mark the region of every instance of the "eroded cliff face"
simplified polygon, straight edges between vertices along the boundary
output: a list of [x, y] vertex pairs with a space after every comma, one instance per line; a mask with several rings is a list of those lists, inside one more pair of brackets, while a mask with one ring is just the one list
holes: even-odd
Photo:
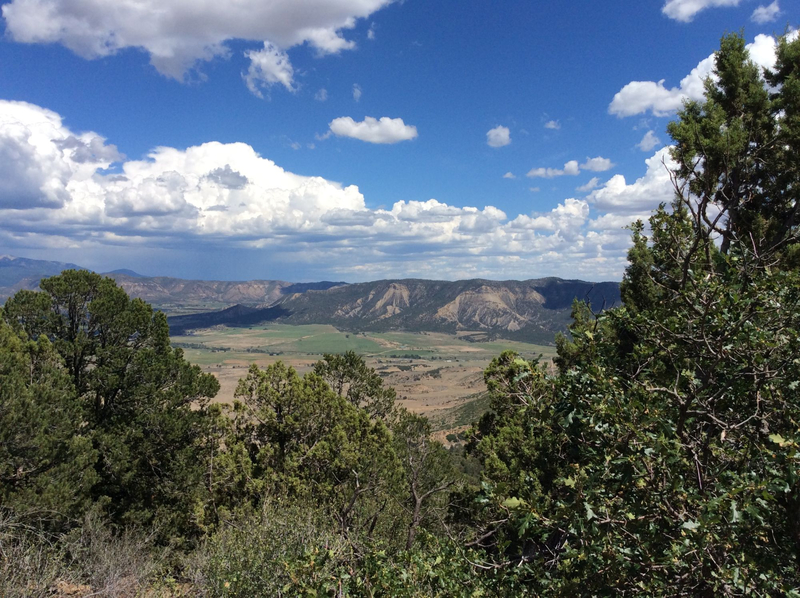
[[533, 306], [540, 307], [545, 304], [545, 298], [534, 289], [522, 289], [516, 292], [509, 288], [495, 288], [484, 285], [476, 289], [462, 292], [453, 300], [437, 310], [436, 317], [455, 324], [458, 330], [480, 330], [484, 329], [514, 331], [520, 330], [536, 319], [537, 311]]
[[[430, 281], [413, 281], [385, 282], [351, 285], [340, 292], [327, 292], [322, 296], [314, 294], [286, 296], [280, 304], [308, 321], [327, 316], [335, 320], [350, 320], [365, 325], [381, 322], [399, 327], [424, 329], [426, 325], [457, 330], [485, 330], [514, 332], [541, 321], [546, 298], [534, 288], [517, 282], [464, 285], [459, 283], [434, 283]], [[328, 311], [324, 305], [324, 301], [330, 301], [334, 307]]]
[[366, 296], [358, 297], [351, 301], [346, 301], [337, 307], [333, 315], [338, 318], [356, 318], [365, 317], [379, 320], [398, 315], [410, 306], [410, 293], [408, 287], [399, 283], [390, 283], [387, 288], [376, 288], [370, 289]]
[[570, 308], [573, 298], [590, 300], [596, 311], [619, 303], [618, 283], [590, 283], [579, 281], [565, 281], [553, 278], [527, 281], [490, 281], [482, 280], [460, 281], [395, 280], [353, 284], [327, 290], [285, 296], [278, 304], [292, 315], [282, 319], [288, 323], [327, 323], [351, 330], [464, 331], [479, 331], [502, 337], [535, 340], [552, 339], [555, 332], [564, 330], [569, 321]]
[[388, 318], [397, 315], [410, 306], [410, 294], [409, 290], [405, 285], [397, 283], [392, 283], [379, 299], [375, 302], [374, 307], [370, 310], [370, 314], [380, 319]]

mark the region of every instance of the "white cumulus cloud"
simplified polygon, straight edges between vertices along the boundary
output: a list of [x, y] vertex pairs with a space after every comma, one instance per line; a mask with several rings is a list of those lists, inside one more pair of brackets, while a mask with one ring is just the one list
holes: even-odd
[[663, 79], [657, 82], [651, 81], [634, 81], [627, 84], [615, 95], [609, 107], [609, 113], [622, 117], [640, 114], [650, 111], [656, 116], [666, 116], [672, 114], [682, 107], [684, 101], [688, 99], [695, 100], [701, 99], [704, 94], [703, 80], [710, 75], [714, 67], [714, 56], [712, 55], [702, 61], [685, 77], [681, 81], [678, 87], [667, 88]]
[[647, 152], [652, 151], [655, 147], [661, 143], [660, 139], [656, 135], [653, 130], [649, 130], [643, 137], [641, 141], [636, 146], [641, 150]]
[[582, 228], [589, 216], [589, 204], [584, 200], [569, 198], [548, 213], [529, 215], [520, 215], [508, 224], [511, 229], [518, 229], [553, 232], [559, 234], [562, 238], [571, 239], [578, 237]]
[[59, 43], [86, 59], [107, 56], [127, 48], [141, 49], [149, 54], [151, 63], [160, 73], [180, 80], [200, 62], [229, 54], [227, 43], [232, 40], [268, 42], [281, 51], [306, 43], [322, 54], [333, 54], [356, 47], [355, 43], [344, 38], [343, 32], [354, 27], [358, 19], [368, 17], [393, 0], [240, 0], [234, 3], [215, 0], [138, 0], [134, 2], [114, 0], [12, 0], [1, 7], [6, 23], [6, 33], [13, 41], [25, 43]]
[[644, 176], [629, 185], [623, 175], [615, 175], [600, 188], [593, 191], [587, 198], [592, 205], [601, 211], [624, 215], [629, 214], [637, 214], [655, 209], [661, 203], [668, 203], [673, 199], [674, 193], [670, 177], [670, 169], [677, 167], [669, 154], [669, 147], [665, 147], [646, 160], [647, 170]]
[[600, 183], [600, 179], [597, 177], [593, 177], [585, 184], [576, 188], [576, 191], [581, 192], [587, 192], [598, 187]]
[[553, 178], [566, 175], [577, 175], [580, 171], [578, 163], [576, 160], [571, 160], [566, 163], [562, 169], [539, 167], [531, 169], [526, 175], [527, 177], [534, 178]]
[[516, 177], [511, 171], [507, 172], [503, 175], [503, 178], [508, 179], [515, 179]]
[[340, 117], [333, 120], [329, 125], [329, 131], [338, 136], [352, 138], [371, 143], [382, 144], [391, 144], [416, 138], [418, 135], [416, 127], [412, 125], [406, 125], [401, 118], [382, 117], [378, 119], [367, 116], [364, 121], [358, 122], [350, 117]]
[[487, 143], [490, 147], [497, 148], [509, 145], [511, 142], [510, 132], [509, 128], [502, 126], [498, 126], [486, 132]]
[[106, 168], [121, 158], [114, 145], [107, 145], [102, 137], [90, 132], [76, 135], [64, 128], [59, 115], [53, 112], [28, 103], [3, 101], [0, 106], [0, 193], [0, 209], [11, 208], [21, 210], [36, 208], [61, 208], [69, 201], [72, 185], [90, 179], [97, 169]]
[[585, 163], [579, 164], [577, 160], [571, 160], [564, 164], [562, 169], [539, 167], [532, 169], [525, 175], [532, 178], [552, 178], [566, 175], [573, 176], [580, 174], [581, 169], [597, 172], [602, 172], [608, 170], [614, 166], [613, 162], [609, 159], [601, 157], [587, 158]]
[[686, 22], [692, 21], [696, 14], [709, 8], [720, 7], [735, 7], [739, 5], [741, 0], [667, 0], [662, 8], [662, 12], [668, 17], [679, 21]]
[[[712, 72], [714, 65], [714, 53], [703, 60], [684, 78], [677, 87], [667, 88], [663, 79], [659, 81], [634, 81], [627, 84], [615, 95], [608, 109], [609, 113], [623, 117], [652, 112], [656, 117], [668, 116], [681, 108], [685, 100], [701, 100], [704, 96], [704, 81]], [[746, 46], [753, 61], [763, 68], [770, 68], [774, 66], [776, 58], [776, 40], [771, 36], [760, 34], [755, 37], [754, 41]]]
[[780, 14], [780, 9], [778, 0], [777, 0], [766, 6], [762, 5], [758, 6], [753, 12], [751, 16], [752, 21], [759, 24], [763, 24], [775, 21]]
[[545, 123], [544, 126], [547, 129], [555, 130], [559, 130], [561, 127], [559, 121], [555, 120], [550, 120]]
[[[59, 251], [60, 258], [72, 260], [81, 251], [127, 259], [120, 253], [135, 246], [137, 254], [183, 252], [196, 260], [198, 251], [252, 256], [262, 266], [363, 280], [402, 275], [428, 278], [529, 277], [566, 275], [594, 280], [620, 278], [630, 237], [621, 227], [671, 196], [671, 184], [662, 164], [666, 149], [647, 160], [647, 174], [630, 184], [616, 176], [583, 199], [566, 199], [549, 211], [508, 215], [498, 207], [453, 205], [434, 199], [396, 201], [389, 209], [369, 208], [359, 188], [314, 176], [303, 176], [288, 172], [244, 143], [207, 142], [187, 148], [157, 147], [140, 160], [129, 160], [97, 133], [70, 131], [58, 114], [30, 103], [0, 101], [0, 245], [6, 250]], [[386, 135], [370, 129], [369, 123], [345, 122], [348, 130], [367, 124], [366, 137]], [[578, 174], [578, 161], [570, 161], [558, 172]], [[407, 130], [401, 119], [388, 119], [391, 129]], [[381, 121], [371, 119], [379, 130]]]
[[294, 71], [287, 54], [268, 42], [265, 42], [263, 49], [257, 51], [253, 50], [245, 52], [245, 56], [250, 59], [250, 65], [247, 73], [244, 77], [248, 89], [257, 96], [262, 97], [261, 87], [267, 88], [276, 83], [280, 83], [289, 91], [295, 92], [293, 77]]
[[324, 88], [320, 88], [315, 94], [314, 99], [321, 102], [325, 102], [328, 98], [328, 93], [326, 89]]
[[581, 169], [597, 172], [603, 172], [612, 168], [614, 164], [609, 158], [598, 157], [592, 158], [587, 158], [586, 162], [580, 165]]
[[[364, 209], [363, 197], [354, 186], [347, 187], [316, 177], [304, 177], [287, 172], [269, 160], [262, 158], [248, 145], [240, 143], [226, 144], [211, 142], [181, 150], [167, 147], [155, 148], [145, 160], [124, 161], [115, 148], [93, 132], [76, 134], [64, 127], [58, 114], [30, 104], [0, 101], [0, 154], [11, 147], [21, 158], [15, 173], [7, 173], [0, 188], [0, 222], [14, 223], [31, 231], [44, 231], [81, 237], [102, 230], [119, 235], [151, 234], [156, 231], [171, 235], [230, 235], [238, 237], [267, 234], [283, 227], [302, 227], [318, 220], [321, 214], [335, 208]], [[118, 173], [108, 174], [102, 171], [116, 162], [120, 167]]]
[[359, 84], [355, 84], [354, 83], [352, 92], [353, 98], [356, 102], [359, 102], [363, 92], [362, 93], [362, 89]]

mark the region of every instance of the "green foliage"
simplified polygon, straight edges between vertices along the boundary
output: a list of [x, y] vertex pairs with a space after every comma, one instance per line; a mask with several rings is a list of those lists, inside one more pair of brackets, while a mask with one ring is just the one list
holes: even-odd
[[[440, 576], [448, 565], [468, 575], [467, 562], [445, 564], [421, 549], [417, 539], [433, 532], [443, 534], [450, 488], [458, 478], [451, 455], [430, 437], [430, 425], [425, 418], [397, 408], [380, 419], [348, 397], [347, 390], [373, 387], [367, 397], [383, 392], [381, 380], [353, 354], [345, 363], [330, 356], [304, 377], [279, 361], [263, 370], [253, 365], [237, 389], [237, 402], [218, 420], [224, 440], [213, 460], [212, 505], [220, 523], [208, 528], [216, 530], [199, 554], [203, 583], [212, 596], [293, 595], [391, 595], [388, 573], [404, 566], [398, 551], [407, 547], [428, 570], [424, 575], [414, 567], [402, 574], [406, 595], [422, 595], [416, 575]], [[338, 385], [336, 393], [317, 372], [323, 372]], [[444, 576], [436, 582], [443, 588], [456, 588]]]
[[196, 558], [200, 584], [211, 597], [289, 596], [361, 596], [397, 598], [521, 596], [532, 595], [527, 587], [502, 571], [487, 571], [477, 574], [470, 560], [480, 558], [476, 552], [463, 550], [453, 542], [439, 539], [427, 533], [421, 533], [421, 542], [411, 551], [392, 553], [382, 550], [372, 550], [360, 557], [351, 550], [315, 509], [300, 504], [273, 504], [260, 515], [230, 521], [202, 547]]
[[556, 343], [557, 353], [553, 363], [562, 370], [567, 370], [576, 363], [592, 361], [594, 355], [590, 352], [593, 345], [592, 341], [598, 330], [599, 323], [590, 308], [586, 303], [576, 299], [573, 303], [571, 315], [573, 320], [569, 327], [570, 337], [562, 334], [556, 335]]
[[464, 598], [522, 596], [532, 596], [531, 590], [503, 571], [496, 570], [484, 571], [476, 570], [472, 562], [481, 558], [475, 551], [465, 550], [454, 542], [438, 539], [425, 533], [419, 547], [394, 556], [378, 550], [367, 555], [355, 570], [340, 570], [336, 579], [324, 586], [328, 596], [362, 596], [390, 598]]
[[[621, 297], [624, 304], [629, 310], [643, 310], [651, 308], [655, 305], [658, 299], [658, 291], [657, 282], [651, 278], [654, 271], [654, 262], [655, 258], [651, 249], [648, 245], [648, 240], [644, 233], [644, 225], [640, 220], [631, 225], [632, 235], [632, 247], [628, 250], [629, 263], [625, 276], [620, 286]], [[573, 319], [575, 323], [584, 323], [579, 321], [573, 312]], [[563, 348], [559, 346], [559, 355], [563, 354]]]
[[787, 173], [778, 169], [796, 133], [796, 76], [800, 42], [781, 41], [776, 75], [768, 75], [780, 88], [769, 94], [737, 35], [724, 38], [716, 63], [717, 80], [707, 81], [705, 102], [687, 104], [670, 130], [676, 141], [676, 199], [670, 212], [663, 205], [650, 219], [650, 239], [637, 223], [622, 293], [625, 306], [593, 317], [585, 306], [575, 305], [571, 341], [561, 337], [555, 377], [511, 354], [504, 354], [486, 371], [494, 408], [478, 424], [470, 448], [484, 465], [484, 484], [460, 493], [456, 516], [476, 527], [469, 545], [484, 547], [485, 566], [506, 569], [540, 595], [664, 595], [679, 596], [800, 595], [800, 461], [798, 427], [800, 420], [800, 277], [790, 248], [796, 244], [796, 165]]
[[342, 561], [349, 561], [352, 556], [346, 544], [338, 535], [330, 519], [325, 518], [316, 507], [293, 501], [273, 501], [265, 504], [260, 512], [224, 521], [219, 530], [201, 548], [196, 556], [196, 567], [208, 595], [212, 597], [250, 598], [256, 596], [291, 596], [316, 595], [313, 590], [334, 578], [336, 569]]
[[431, 439], [431, 425], [426, 417], [400, 409], [393, 414], [392, 429], [395, 449], [403, 468], [408, 499], [404, 501], [410, 517], [405, 546], [406, 551], [412, 549], [418, 531], [421, 527], [430, 531], [440, 528], [447, 511], [447, 496], [445, 492], [455, 484], [458, 478], [453, 459], [440, 443]]
[[327, 510], [345, 534], [362, 533], [369, 535], [384, 518], [388, 495], [399, 480], [399, 465], [392, 446], [391, 435], [383, 421], [370, 419], [369, 414], [330, 389], [323, 379], [313, 372], [301, 377], [292, 369], [278, 362], [262, 370], [254, 365], [239, 385], [236, 396], [244, 401], [245, 409], [237, 408], [242, 416], [228, 445], [234, 450], [241, 450], [250, 462], [242, 466], [252, 470], [251, 494], [261, 493], [313, 500]]
[[[56, 566], [42, 569], [36, 560], [15, 588], [36, 586], [46, 593], [63, 580], [87, 590], [130, 596], [155, 589], [165, 564], [155, 545], [169, 543], [184, 550], [204, 532], [208, 538], [198, 555], [199, 587], [213, 595], [317, 595], [341, 590], [352, 594], [390, 592], [389, 571], [402, 569], [405, 595], [453, 594], [454, 582], [442, 573], [449, 568], [466, 578], [469, 568], [464, 562], [446, 563], [421, 548], [417, 539], [444, 533], [449, 490], [459, 476], [449, 452], [431, 439], [428, 419], [393, 407], [394, 394], [357, 354], [329, 355], [304, 377], [279, 362], [263, 370], [253, 366], [239, 385], [233, 407], [206, 404], [218, 383], [184, 361], [181, 350], [170, 347], [165, 318], [143, 302], [130, 299], [111, 281], [88, 272], [68, 272], [42, 282], [43, 293], [21, 292], [6, 303], [0, 323], [0, 440], [0, 498], [16, 517], [30, 513], [32, 535], [14, 535], [2, 545], [4, 553], [56, 559]], [[45, 517], [55, 531], [74, 528], [52, 541], [40, 534]], [[395, 558], [404, 547], [412, 549], [407, 559]]]
[[[51, 397], [40, 395], [51, 404], [62, 404], [67, 414], [58, 420], [63, 432], [46, 431], [49, 442], [64, 446], [66, 437], [75, 449], [62, 448], [62, 459], [77, 468], [92, 463], [96, 473], [76, 477], [71, 484], [82, 500], [98, 500], [119, 523], [157, 523], [166, 539], [196, 533], [191, 517], [194, 504], [202, 498], [206, 455], [201, 447], [209, 425], [204, 402], [218, 391], [217, 380], [184, 361], [182, 351], [170, 347], [166, 318], [141, 300], [129, 298], [112, 280], [90, 272], [71, 270], [41, 282], [42, 293], [20, 292], [5, 303], [2, 318], [21, 334], [40, 335], [38, 354], [45, 357], [43, 363], [53, 364], [58, 353], [65, 366]], [[67, 450], [76, 450], [82, 441], [97, 457], [92, 459], [84, 447], [81, 459], [68, 459]], [[50, 489], [63, 484], [55, 473], [42, 481]], [[67, 515], [71, 506], [61, 499], [52, 505], [53, 509]], [[41, 417], [56, 417], [48, 406]]]
[[99, 480], [93, 468], [98, 455], [82, 427], [81, 408], [60, 358], [46, 338], [40, 337], [37, 342], [28, 341], [23, 331], [17, 334], [0, 319], [0, 449], [0, 505], [15, 510], [18, 516], [25, 514], [36, 519], [46, 520], [49, 527], [63, 525], [70, 518], [78, 517], [88, 507], [91, 488]]
[[368, 367], [362, 358], [353, 351], [348, 351], [342, 354], [325, 354], [322, 360], [318, 361], [314, 367], [314, 373], [322, 377], [325, 381], [335, 392], [344, 397], [355, 406], [365, 409], [371, 417], [383, 418], [391, 411], [396, 397], [394, 389], [383, 386], [383, 382], [379, 374], [373, 369]]
[[[514, 574], [500, 569], [476, 567], [475, 562], [481, 558], [480, 552], [465, 549], [456, 542], [423, 532], [420, 536], [420, 542], [412, 550], [395, 553], [379, 550], [372, 550], [356, 561], [336, 559], [342, 553], [335, 550], [307, 552], [302, 559], [295, 561], [295, 572], [291, 585], [284, 586], [282, 596], [358, 596], [392, 598], [465, 598], [519, 596], [535, 596], [534, 592]], [[312, 570], [325, 573], [312, 578], [310, 574]]]
[[786, 235], [797, 225], [798, 208], [797, 197], [800, 176], [796, 156], [800, 132], [798, 78], [800, 63], [797, 59], [797, 39], [791, 42], [785, 37], [779, 41], [775, 71], [763, 74], [776, 91], [766, 89], [760, 68], [750, 60], [743, 37], [736, 35], [724, 36], [715, 60], [714, 79], [707, 79], [705, 98], [703, 102], [688, 102], [668, 129], [675, 142], [673, 156], [679, 164], [676, 175], [681, 187], [680, 192], [690, 194], [698, 199], [693, 208], [707, 234], [721, 234], [721, 251], [726, 254], [734, 240], [749, 244], [759, 253], [788, 243]]

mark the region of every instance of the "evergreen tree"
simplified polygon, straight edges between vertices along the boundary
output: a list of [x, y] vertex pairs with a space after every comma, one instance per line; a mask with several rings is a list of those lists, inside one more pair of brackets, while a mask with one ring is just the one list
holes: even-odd
[[249, 494], [254, 505], [265, 497], [284, 497], [312, 502], [333, 517], [343, 535], [372, 537], [377, 526], [392, 525], [387, 508], [400, 480], [400, 467], [392, 445], [391, 433], [383, 421], [372, 419], [369, 414], [332, 390], [320, 376], [312, 372], [300, 377], [294, 369], [277, 362], [262, 370], [255, 365], [239, 383], [235, 397], [243, 401], [245, 409], [235, 408], [240, 414], [235, 436], [231, 437], [230, 449], [238, 452], [246, 461], [236, 469], [252, 471]]
[[86, 271], [69, 270], [41, 282], [42, 293], [22, 291], [7, 301], [3, 309], [3, 318], [13, 327], [29, 335], [37, 334], [46, 337], [63, 360], [71, 385], [70, 391], [79, 403], [82, 433], [90, 440], [98, 456], [95, 465], [98, 481], [93, 486], [92, 495], [116, 521], [127, 523], [158, 523], [164, 536], [182, 536], [196, 532], [192, 516], [194, 505], [201, 502], [206, 455], [202, 442], [210, 423], [205, 407], [208, 398], [215, 395], [219, 387], [215, 379], [185, 361], [181, 350], [170, 347], [166, 317], [140, 299], [132, 299], [111, 279]]
[[800, 41], [780, 40], [776, 72], [766, 74], [772, 90], [748, 57], [741, 37], [734, 35], [723, 38], [703, 102], [688, 103], [673, 125], [676, 197], [669, 211], [663, 205], [650, 220], [650, 238], [637, 223], [622, 292], [625, 306], [593, 317], [578, 307], [571, 340], [559, 340], [558, 374], [549, 378], [543, 369], [507, 354], [494, 363], [489, 375], [497, 390], [493, 410], [476, 429], [472, 449], [485, 466], [485, 485], [462, 498], [460, 515], [478, 526], [472, 544], [486, 548], [486, 567], [518, 571], [537, 595], [668, 595], [679, 596], [800, 595], [800, 470], [798, 458], [800, 409], [800, 280], [793, 256], [797, 243], [796, 158], [790, 165], [788, 156], [797, 154], [797, 72]]
[[442, 521], [446, 518], [447, 500], [446, 492], [458, 481], [453, 460], [441, 443], [432, 439], [430, 421], [424, 416], [412, 413], [402, 408], [395, 411], [391, 427], [393, 435], [395, 449], [403, 468], [407, 497], [406, 506], [409, 518], [405, 549], [411, 550], [420, 529], [437, 530], [442, 529]]
[[61, 359], [47, 339], [42, 337], [37, 341], [29, 341], [24, 333], [18, 334], [0, 319], [0, 446], [0, 507], [13, 510], [18, 517], [25, 517], [29, 520], [46, 522], [48, 527], [61, 527], [80, 517], [90, 506], [92, 489], [98, 478], [93, 468], [98, 456], [82, 425], [82, 410]]
[[323, 359], [314, 364], [314, 372], [323, 378], [326, 382], [335, 392], [344, 397], [355, 406], [365, 409], [372, 417], [383, 418], [387, 416], [393, 408], [396, 396], [393, 388], [385, 387], [379, 374], [372, 368], [368, 367], [362, 357], [350, 350], [342, 354], [324, 354]]

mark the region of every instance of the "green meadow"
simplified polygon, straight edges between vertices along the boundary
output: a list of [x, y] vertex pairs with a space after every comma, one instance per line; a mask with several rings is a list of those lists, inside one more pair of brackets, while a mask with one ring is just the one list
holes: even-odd
[[387, 333], [357, 333], [340, 331], [329, 325], [305, 325], [297, 326], [273, 324], [243, 328], [218, 327], [197, 331], [188, 335], [172, 337], [173, 345], [184, 348], [187, 358], [201, 366], [233, 359], [251, 360], [254, 354], [284, 355], [288, 357], [309, 356], [353, 351], [367, 358], [389, 358], [454, 359], [474, 361], [488, 361], [505, 350], [513, 350], [526, 357], [530, 358], [542, 355], [546, 360], [555, 354], [555, 347], [511, 341], [496, 340], [488, 342], [472, 342], [458, 336], [438, 333], [391, 332]]

